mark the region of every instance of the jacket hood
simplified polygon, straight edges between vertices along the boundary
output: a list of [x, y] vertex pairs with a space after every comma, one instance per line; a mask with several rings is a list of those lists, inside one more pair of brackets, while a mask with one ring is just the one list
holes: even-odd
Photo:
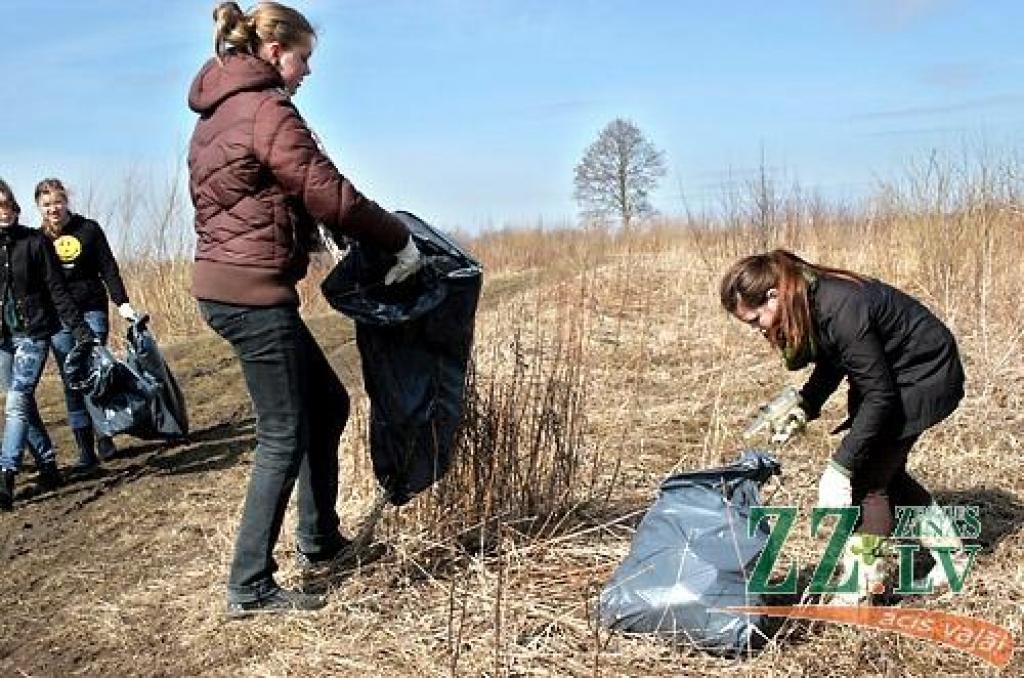
[[261, 59], [249, 55], [229, 54], [222, 59], [222, 64], [215, 57], [206, 62], [192, 82], [189, 93], [189, 107], [198, 114], [209, 113], [227, 98], [241, 91], [256, 91], [284, 86], [279, 74], [270, 64]]

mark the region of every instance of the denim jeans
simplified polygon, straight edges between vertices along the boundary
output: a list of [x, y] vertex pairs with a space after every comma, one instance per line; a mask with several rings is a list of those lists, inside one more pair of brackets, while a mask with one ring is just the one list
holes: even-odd
[[[65, 326], [51, 337], [52, 351], [64, 383], [64, 393], [68, 416], [68, 423], [71, 429], [79, 429], [91, 427], [91, 420], [86, 409], [84, 398], [81, 392], [70, 389], [67, 385], [66, 376], [64, 372], [64, 362], [67, 355], [75, 345], [76, 341], [69, 329]], [[109, 327], [108, 314], [104, 311], [87, 311], [83, 313], [85, 321], [101, 344], [106, 345], [108, 336]], [[30, 434], [29, 442], [34, 445], [34, 435]]]
[[32, 452], [38, 466], [55, 461], [55, 452], [41, 420], [35, 398], [35, 390], [45, 365], [49, 348], [49, 341], [45, 339], [35, 339], [22, 335], [6, 336], [0, 343], [0, 388], [6, 393], [5, 420], [0, 457], [0, 469], [19, 471], [27, 437], [30, 429], [35, 431]]
[[298, 483], [298, 505], [297, 546], [302, 552], [312, 556], [331, 554], [342, 544], [336, 507], [339, 475], [338, 452], [340, 438], [349, 414], [349, 399], [346, 390], [295, 308], [291, 306], [247, 307], [200, 300], [200, 310], [208, 325], [231, 344], [239, 360], [256, 416], [257, 443], [228, 582], [228, 602], [254, 602], [278, 589], [272, 574], [278, 569], [272, 556], [293, 487]]

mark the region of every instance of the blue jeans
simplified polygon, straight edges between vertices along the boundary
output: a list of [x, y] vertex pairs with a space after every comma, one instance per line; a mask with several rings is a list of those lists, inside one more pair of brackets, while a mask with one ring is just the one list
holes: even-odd
[[[52, 350], [64, 383], [64, 392], [68, 418], [68, 423], [71, 429], [91, 428], [92, 424], [85, 405], [84, 397], [81, 392], [69, 388], [64, 370], [64, 362], [67, 355], [75, 345], [76, 341], [70, 330], [66, 326], [51, 337]], [[106, 345], [109, 328], [108, 314], [104, 311], [87, 311], [83, 313], [85, 321], [101, 344]], [[28, 441], [34, 446], [36, 440], [33, 431]]]
[[17, 472], [20, 468], [24, 447], [31, 428], [33, 435], [32, 453], [38, 466], [55, 461], [55, 452], [41, 420], [35, 398], [35, 390], [45, 365], [49, 349], [49, 341], [45, 339], [35, 339], [19, 334], [0, 341], [0, 389], [6, 392], [5, 423], [0, 454], [0, 468]]
[[277, 590], [273, 575], [278, 568], [272, 556], [293, 487], [298, 483], [298, 521], [296, 537], [299, 550], [311, 556], [332, 554], [343, 544], [336, 507], [339, 475], [338, 446], [349, 412], [349, 395], [294, 306], [244, 307], [200, 300], [199, 308], [208, 325], [231, 344], [239, 360], [256, 416], [257, 444], [228, 582], [228, 602], [254, 602]]

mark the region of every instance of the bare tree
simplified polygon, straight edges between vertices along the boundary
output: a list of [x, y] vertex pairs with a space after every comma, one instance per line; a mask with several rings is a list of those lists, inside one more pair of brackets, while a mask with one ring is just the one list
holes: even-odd
[[649, 195], [666, 172], [663, 153], [652, 145], [633, 122], [620, 118], [612, 121], [600, 133], [596, 141], [588, 147], [582, 159], [575, 168], [575, 199], [579, 204], [584, 215], [590, 217], [619, 217], [624, 228], [628, 228], [634, 219], [652, 215], [655, 211], [649, 201]]

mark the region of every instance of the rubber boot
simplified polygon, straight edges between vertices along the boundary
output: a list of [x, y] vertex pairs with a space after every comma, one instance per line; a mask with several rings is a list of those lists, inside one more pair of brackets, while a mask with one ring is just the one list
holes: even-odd
[[12, 510], [14, 494], [15, 476], [15, 471], [7, 469], [0, 469], [0, 511], [8, 511]]
[[103, 461], [108, 461], [115, 457], [118, 451], [111, 437], [107, 436], [97, 436], [96, 446], [99, 458]]
[[842, 561], [842, 574], [841, 581], [845, 582], [856, 567], [856, 590], [849, 593], [836, 593], [828, 603], [832, 606], [852, 606], [871, 605], [873, 596], [883, 594], [885, 590], [884, 550], [884, 537], [870, 534], [854, 533], [845, 545]]
[[93, 433], [91, 427], [75, 428], [73, 432], [79, 452], [79, 459], [72, 467], [72, 472], [79, 475], [90, 473], [98, 469], [99, 460], [96, 455], [94, 444]]
[[56, 489], [63, 485], [64, 479], [55, 461], [51, 461], [40, 465], [38, 472], [38, 480], [41, 487], [47, 491]]

